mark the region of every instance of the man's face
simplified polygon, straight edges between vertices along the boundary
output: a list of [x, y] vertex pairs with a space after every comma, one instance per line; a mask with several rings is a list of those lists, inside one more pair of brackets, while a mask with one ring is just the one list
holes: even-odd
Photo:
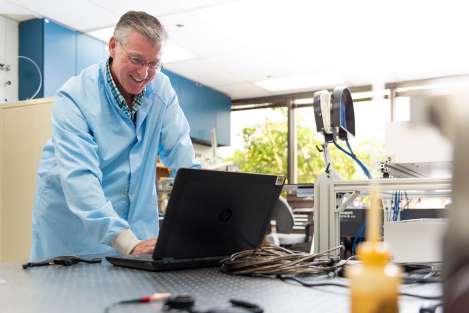
[[161, 61], [162, 48], [161, 44], [154, 44], [144, 36], [137, 32], [133, 31], [128, 35], [127, 42], [123, 43], [118, 42], [116, 38], [112, 37], [109, 43], [110, 56], [112, 57], [111, 71], [118, 86], [124, 97], [131, 95], [136, 95], [143, 91], [145, 85], [153, 79], [159, 70], [159, 65]]

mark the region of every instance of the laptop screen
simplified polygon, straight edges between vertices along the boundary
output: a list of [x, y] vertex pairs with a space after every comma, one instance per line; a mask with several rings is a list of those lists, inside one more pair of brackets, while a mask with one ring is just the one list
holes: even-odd
[[241, 173], [193, 169], [180, 169], [177, 174], [153, 257], [154, 259], [169, 258], [196, 258], [226, 256], [239, 251], [258, 247], [262, 241], [270, 221], [273, 206], [281, 191], [284, 180], [283, 176]]

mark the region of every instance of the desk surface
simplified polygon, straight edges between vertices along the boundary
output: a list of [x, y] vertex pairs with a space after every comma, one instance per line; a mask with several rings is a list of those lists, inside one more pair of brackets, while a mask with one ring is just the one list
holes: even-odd
[[[115, 267], [106, 262], [102, 264], [79, 264], [68, 267], [49, 266], [22, 270], [20, 264], [0, 264], [0, 304], [2, 313], [14, 313], [33, 312], [37, 313], [74, 312], [104, 312], [104, 308], [111, 303], [156, 292], [189, 293], [196, 297], [196, 309], [208, 309], [214, 307], [228, 307], [228, 299], [235, 298], [253, 302], [262, 306], [266, 312], [277, 312], [342, 313], [349, 312], [348, 290], [337, 287], [327, 287], [307, 288], [271, 279], [230, 276], [219, 272], [216, 268], [155, 273]], [[161, 312], [161, 304], [153, 303], [115, 307], [110, 313], [127, 312]], [[420, 307], [434, 302], [403, 297], [400, 301], [401, 313], [418, 313]], [[435, 295], [441, 292], [439, 284], [420, 286], [404, 286], [404, 291], [428, 295]]]

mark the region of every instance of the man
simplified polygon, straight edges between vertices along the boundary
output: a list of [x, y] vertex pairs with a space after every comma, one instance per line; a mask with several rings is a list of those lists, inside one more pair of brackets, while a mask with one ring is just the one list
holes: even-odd
[[162, 51], [166, 37], [165, 29], [156, 18], [143, 12], [129, 11], [121, 17], [109, 42], [110, 57], [106, 63], [85, 68], [78, 76], [69, 79], [57, 93], [52, 119], [52, 137], [44, 148], [38, 172], [36, 196], [33, 211], [33, 233], [30, 259], [35, 261], [62, 255], [85, 255], [117, 252], [136, 255], [152, 253], [158, 232], [158, 219], [155, 183], [155, 169], [158, 156], [165, 165], [176, 170], [181, 167], [197, 167], [187, 121], [178, 103], [177, 97], [166, 75], [160, 72]]

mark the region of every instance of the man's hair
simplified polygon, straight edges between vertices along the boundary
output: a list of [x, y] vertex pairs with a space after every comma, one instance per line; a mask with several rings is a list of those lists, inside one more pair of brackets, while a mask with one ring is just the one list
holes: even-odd
[[126, 43], [129, 35], [131, 31], [135, 31], [148, 38], [152, 42], [156, 44], [164, 42], [167, 38], [167, 33], [165, 29], [158, 19], [155, 17], [142, 11], [127, 11], [119, 20], [114, 30], [113, 36], [121, 43]]

